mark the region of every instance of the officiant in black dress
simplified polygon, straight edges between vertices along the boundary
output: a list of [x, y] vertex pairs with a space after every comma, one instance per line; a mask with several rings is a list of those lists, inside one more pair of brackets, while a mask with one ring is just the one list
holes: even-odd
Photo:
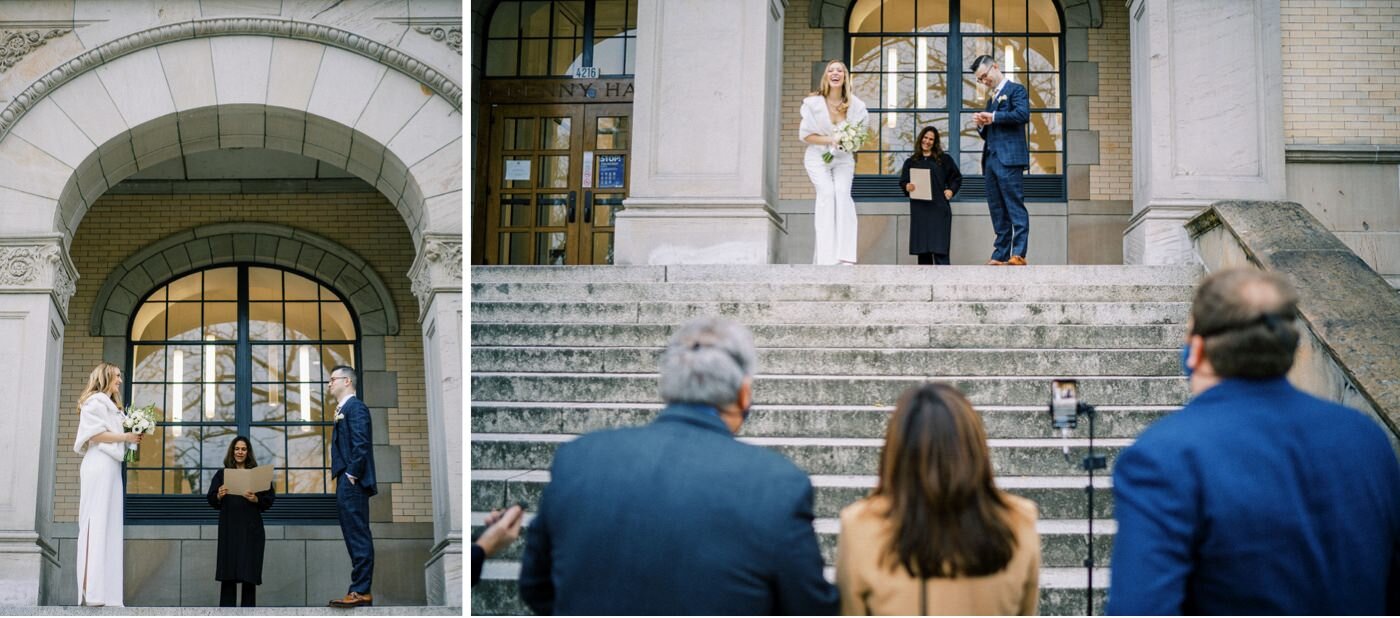
[[[261, 492], [230, 495], [224, 483], [224, 470], [219, 470], [210, 483], [207, 498], [211, 506], [219, 511], [216, 580], [221, 582], [220, 606], [235, 607], [236, 585], [242, 581], [242, 607], [253, 607], [256, 603], [256, 586], [260, 585], [265, 545], [265, 531], [261, 513], [272, 506], [275, 496], [274, 487]], [[230, 444], [224, 463], [224, 468], [256, 468], [257, 464], [248, 438], [239, 435]]]
[[[948, 265], [952, 215], [950, 201], [960, 188], [962, 176], [956, 162], [942, 149], [939, 131], [934, 126], [927, 126], [920, 131], [916, 144], [916, 150], [903, 166], [900, 183], [905, 195], [910, 197], [910, 254], [918, 256], [918, 264], [931, 264]], [[911, 178], [912, 169], [929, 169], [932, 200], [916, 199], [910, 195], [917, 189]]]

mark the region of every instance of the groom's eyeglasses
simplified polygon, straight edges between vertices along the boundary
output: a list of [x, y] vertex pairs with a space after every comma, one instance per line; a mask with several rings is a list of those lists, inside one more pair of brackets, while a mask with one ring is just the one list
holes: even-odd
[[344, 377], [333, 377], [328, 380], [328, 384], [332, 384], [337, 380], [347, 380], [350, 378]]

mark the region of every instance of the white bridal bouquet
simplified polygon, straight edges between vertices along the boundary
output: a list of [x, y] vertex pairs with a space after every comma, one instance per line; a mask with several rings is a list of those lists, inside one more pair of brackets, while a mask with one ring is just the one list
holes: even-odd
[[[843, 121], [835, 127], [835, 136], [838, 142], [835, 146], [846, 152], [853, 153], [858, 152], [871, 137], [871, 133], [863, 122], [852, 123], [848, 121]], [[829, 150], [821, 155], [824, 163], [830, 164], [834, 158], [834, 153]]]
[[[129, 433], [152, 434], [156, 427], [156, 418], [154, 405], [147, 405], [139, 408], [128, 408], [123, 420], [123, 428]], [[128, 463], [134, 462], [139, 460], [138, 444], [127, 443], [124, 461]]]

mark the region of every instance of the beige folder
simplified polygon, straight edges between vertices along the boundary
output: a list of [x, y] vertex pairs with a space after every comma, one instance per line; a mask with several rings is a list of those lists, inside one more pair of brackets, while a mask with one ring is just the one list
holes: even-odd
[[911, 199], [928, 200], [930, 202], [933, 198], [931, 177], [930, 170], [921, 168], [910, 168], [910, 182], [915, 185], [915, 189], [910, 194]]
[[224, 484], [230, 494], [240, 496], [247, 492], [257, 493], [269, 489], [271, 485], [274, 466], [270, 465], [265, 465], [250, 469], [224, 468]]

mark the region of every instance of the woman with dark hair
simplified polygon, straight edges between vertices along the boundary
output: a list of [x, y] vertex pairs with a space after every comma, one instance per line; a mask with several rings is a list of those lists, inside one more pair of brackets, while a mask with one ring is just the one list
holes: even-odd
[[889, 423], [877, 486], [870, 496], [845, 508], [841, 513], [841, 530], [838, 542], [837, 579], [844, 615], [889, 614], [1033, 615], [1037, 612], [1040, 544], [1036, 528], [1037, 511], [1034, 502], [1002, 492], [995, 487], [984, 427], [972, 406], [962, 394], [948, 385], [926, 384], [904, 392]]
[[[235, 607], [236, 585], [242, 581], [242, 607], [253, 607], [256, 603], [256, 585], [260, 586], [265, 543], [265, 532], [261, 513], [271, 507], [275, 497], [274, 487], [261, 492], [230, 496], [224, 484], [224, 471], [219, 469], [210, 483], [207, 497], [211, 506], [220, 511], [219, 518], [216, 570], [216, 580], [221, 582], [220, 606]], [[224, 462], [224, 468], [256, 468], [257, 464], [248, 437], [238, 436], [230, 443]]]
[[904, 163], [900, 183], [906, 196], [910, 196], [917, 186], [911, 181], [911, 169], [924, 169], [929, 171], [931, 200], [910, 198], [910, 254], [918, 256], [918, 263], [924, 265], [936, 264], [948, 266], [952, 215], [950, 201], [960, 188], [962, 176], [956, 163], [942, 148], [938, 128], [926, 125], [919, 133], [915, 151]]

